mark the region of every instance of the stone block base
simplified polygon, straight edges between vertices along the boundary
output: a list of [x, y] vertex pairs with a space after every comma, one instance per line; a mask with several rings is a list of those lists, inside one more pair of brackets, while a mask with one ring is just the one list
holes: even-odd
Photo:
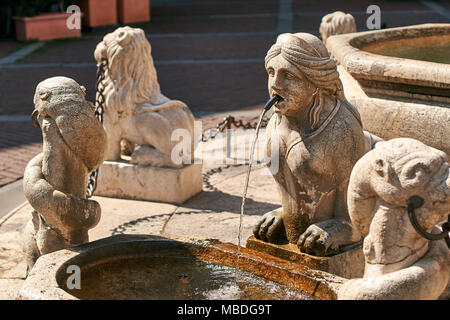
[[105, 161], [99, 168], [98, 183], [95, 195], [100, 196], [141, 200], [164, 202], [180, 204], [201, 191], [202, 191], [202, 164], [193, 164], [185, 166], [181, 168], [171, 168], [144, 166], [133, 164], [126, 162]]
[[273, 244], [256, 239], [254, 236], [250, 236], [247, 241], [246, 247], [254, 250], [275, 256], [279, 258], [298, 263], [310, 269], [323, 271], [334, 275], [349, 279], [354, 278], [359, 278], [363, 277], [364, 271], [364, 257], [362, 249], [362, 243], [355, 244], [347, 247], [344, 252], [328, 257], [317, 257], [301, 252], [294, 244]]

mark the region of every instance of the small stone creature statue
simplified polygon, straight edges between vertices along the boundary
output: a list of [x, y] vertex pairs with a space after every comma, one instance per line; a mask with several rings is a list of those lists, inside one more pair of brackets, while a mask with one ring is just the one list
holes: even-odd
[[24, 249], [29, 271], [39, 256], [61, 249], [78, 245], [88, 242], [88, 229], [95, 227], [99, 223], [101, 212], [100, 205], [95, 201], [86, 199], [87, 179], [89, 172], [97, 168], [103, 161], [103, 157], [106, 146], [106, 134], [99, 121], [95, 118], [93, 105], [85, 99], [85, 89], [72, 79], [64, 77], [54, 77], [43, 81], [37, 86], [34, 98], [35, 109], [33, 113], [33, 121], [36, 126], [41, 129], [43, 137], [43, 152], [34, 157], [28, 164], [25, 170], [23, 183], [25, 196], [33, 208], [32, 219], [24, 229]]
[[[437, 299], [445, 289], [449, 280], [450, 264], [449, 250], [444, 240], [429, 241], [417, 232], [408, 213], [408, 205], [416, 205], [411, 212], [417, 219], [419, 226], [427, 233], [441, 233], [435, 225], [444, 219], [450, 212], [450, 176], [449, 157], [443, 152], [425, 145], [417, 140], [406, 138], [399, 138], [378, 143], [375, 148], [360, 159], [356, 164], [352, 172], [348, 192], [348, 203], [349, 213], [353, 224], [364, 236], [365, 273], [363, 278], [348, 280], [341, 288], [338, 294], [338, 299]], [[418, 206], [413, 202], [418, 199], [422, 199]]]
[[[138, 28], [122, 27], [106, 35], [96, 48], [94, 55], [97, 62], [107, 64], [105, 78], [101, 83], [105, 100], [104, 127], [107, 133], [107, 143], [106, 160], [120, 161], [125, 149], [129, 151], [131, 158], [130, 163], [167, 167], [181, 167], [185, 164], [191, 164], [193, 159], [194, 123], [194, 117], [189, 108], [181, 101], [169, 99], [161, 93], [151, 52], [151, 46], [143, 30]], [[189, 137], [190, 141], [181, 141], [187, 145], [176, 155], [177, 161], [173, 161], [172, 152], [179, 141], [172, 140], [172, 135], [176, 129], [185, 131], [185, 137]]]
[[347, 14], [341, 11], [338, 11], [325, 15], [322, 19], [319, 30], [322, 38], [322, 42], [326, 43], [327, 38], [333, 35], [343, 34], [356, 32], [356, 25], [354, 17], [350, 14]]
[[[268, 74], [268, 87], [270, 96], [279, 95], [283, 100], [274, 105], [274, 113], [266, 129], [267, 153], [272, 162], [276, 156], [279, 160], [279, 172], [272, 173], [278, 185], [282, 203], [282, 210], [266, 213], [254, 229], [254, 234], [257, 239], [274, 243], [282, 241], [284, 230], [289, 243], [298, 245], [299, 249], [319, 256], [325, 256], [339, 252], [341, 247], [360, 241], [362, 236], [351, 225], [346, 203], [346, 193], [351, 170], [359, 158], [366, 153], [379, 138], [363, 131], [358, 111], [345, 99], [335, 60], [331, 58], [323, 43], [315, 36], [305, 33], [281, 34], [268, 52], [265, 61]], [[271, 155], [272, 138], [279, 141], [279, 155]]]

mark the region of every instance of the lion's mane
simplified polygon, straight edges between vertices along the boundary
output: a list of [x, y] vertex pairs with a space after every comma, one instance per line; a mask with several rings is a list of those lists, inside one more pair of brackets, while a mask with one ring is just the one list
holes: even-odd
[[94, 55], [97, 62], [101, 63], [103, 59], [107, 59], [108, 65], [103, 82], [104, 94], [109, 115], [114, 112], [120, 117], [131, 114], [135, 106], [145, 102], [155, 105], [163, 103], [167, 98], [161, 94], [153, 59], [151, 53], [151, 45], [147, 40], [144, 31], [138, 28], [131, 28], [127, 26], [116, 29], [114, 32], [105, 35], [104, 40], [97, 45]]

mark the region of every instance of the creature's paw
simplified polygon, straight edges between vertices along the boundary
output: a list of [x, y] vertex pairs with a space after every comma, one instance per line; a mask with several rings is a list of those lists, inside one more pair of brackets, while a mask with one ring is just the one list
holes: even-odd
[[331, 241], [331, 236], [328, 232], [317, 225], [313, 224], [301, 235], [297, 243], [299, 249], [309, 254], [312, 254], [318, 256], [325, 256], [330, 253]]
[[318, 256], [326, 256], [337, 253], [341, 246], [354, 243], [360, 240], [360, 235], [352, 229], [352, 227], [346, 222], [335, 219], [331, 219], [310, 225], [304, 233], [300, 237], [297, 243], [300, 250]]
[[94, 228], [99, 222], [101, 217], [101, 208], [99, 203], [93, 200], [87, 200], [86, 208], [84, 211], [84, 220], [83, 227], [87, 228], [88, 229]]
[[284, 226], [283, 221], [281, 215], [281, 211], [275, 210], [265, 214], [253, 229], [253, 233], [256, 238], [267, 242], [276, 243], [280, 236]]

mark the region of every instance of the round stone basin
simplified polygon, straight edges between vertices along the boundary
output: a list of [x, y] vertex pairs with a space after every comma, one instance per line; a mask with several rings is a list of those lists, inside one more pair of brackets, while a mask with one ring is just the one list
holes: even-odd
[[397, 39], [370, 43], [361, 47], [361, 50], [380, 55], [417, 60], [439, 63], [446, 64], [450, 64], [450, 34], [441, 34], [439, 35], [435, 35], [409, 38]]
[[450, 24], [425, 24], [419, 25], [347, 34], [330, 37], [327, 41], [327, 47], [330, 52], [359, 83], [367, 92], [375, 92], [406, 97], [450, 103]]
[[[120, 235], [103, 239], [77, 247], [58, 251], [40, 257], [30, 273], [19, 295], [18, 299], [49, 299], [142, 300], [167, 299], [171, 300], [184, 299], [190, 300], [205, 299], [275, 300], [280, 299], [335, 299], [338, 286], [346, 280], [323, 272], [309, 270], [299, 265], [242, 247], [242, 255], [239, 261], [240, 271], [235, 271], [237, 247], [233, 244], [223, 243], [213, 240], [195, 240], [183, 241], [155, 236], [127, 235]], [[80, 288], [73, 288], [74, 280], [73, 265], [80, 268]]]

